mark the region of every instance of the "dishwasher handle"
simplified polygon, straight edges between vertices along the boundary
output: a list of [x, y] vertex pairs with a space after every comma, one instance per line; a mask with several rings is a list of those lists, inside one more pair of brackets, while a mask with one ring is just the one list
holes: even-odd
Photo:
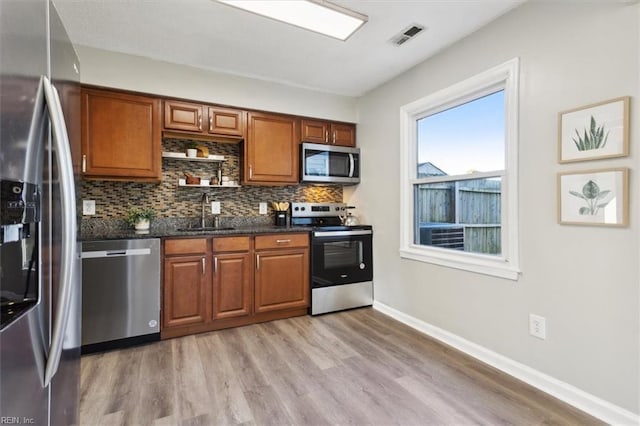
[[81, 256], [83, 259], [96, 258], [104, 258], [127, 257], [132, 256], [151, 255], [151, 248], [143, 248], [141, 249], [112, 250], [94, 251], [90, 251], [82, 252]]

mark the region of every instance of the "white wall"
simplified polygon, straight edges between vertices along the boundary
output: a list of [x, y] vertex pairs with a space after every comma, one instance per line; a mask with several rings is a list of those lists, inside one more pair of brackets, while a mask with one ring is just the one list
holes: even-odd
[[239, 107], [351, 122], [356, 122], [356, 98], [330, 94], [288, 86], [281, 84], [216, 72], [129, 55], [82, 46], [76, 46], [81, 65], [81, 79], [82, 83], [130, 90]]
[[[638, 380], [640, 376], [639, 277], [639, 244], [640, 215], [638, 210], [639, 156], [639, 28], [640, 6], [610, 2], [529, 2], [404, 74], [360, 98], [358, 136], [363, 158], [362, 183], [345, 194], [350, 203], [357, 205], [364, 221], [374, 225], [375, 295], [377, 301], [478, 344], [632, 412], [640, 413]], [[399, 107], [515, 57], [520, 57], [520, 186], [519, 190], [521, 277], [515, 282], [399, 258]], [[567, 109], [624, 95], [632, 95], [631, 154], [628, 158], [561, 165], [557, 163], [557, 112]], [[631, 167], [631, 226], [623, 229], [557, 225], [556, 211], [556, 172], [618, 166]], [[528, 316], [531, 312], [547, 318], [547, 340], [540, 340], [528, 335]]]

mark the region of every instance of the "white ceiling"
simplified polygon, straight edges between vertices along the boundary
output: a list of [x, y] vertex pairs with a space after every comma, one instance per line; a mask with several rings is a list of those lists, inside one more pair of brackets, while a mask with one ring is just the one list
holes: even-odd
[[[249, 13], [209, 0], [53, 0], [73, 43], [123, 53], [266, 80], [348, 96], [359, 96], [394, 77], [476, 30], [526, 0], [338, 0], [333, 2], [368, 16], [370, 21], [345, 42], [337, 40]], [[399, 47], [390, 42], [391, 38], [413, 24], [421, 24], [427, 29], [410, 41]]]

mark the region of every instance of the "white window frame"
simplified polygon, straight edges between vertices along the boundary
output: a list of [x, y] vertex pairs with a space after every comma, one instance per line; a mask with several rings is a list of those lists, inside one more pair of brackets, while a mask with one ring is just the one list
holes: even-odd
[[[519, 64], [518, 57], [461, 82], [403, 106], [400, 110], [400, 183], [400, 257], [513, 280], [517, 280], [519, 276], [518, 203], [518, 118]], [[490, 255], [460, 251], [416, 244], [414, 240], [415, 236], [414, 189], [416, 184], [429, 183], [430, 178], [417, 178], [417, 120], [468, 102], [504, 88], [505, 108], [505, 169], [502, 177], [501, 208], [501, 255]], [[470, 179], [482, 178], [486, 173], [469, 174]], [[466, 174], [455, 179], [466, 179]], [[495, 171], [488, 174], [495, 177]]]

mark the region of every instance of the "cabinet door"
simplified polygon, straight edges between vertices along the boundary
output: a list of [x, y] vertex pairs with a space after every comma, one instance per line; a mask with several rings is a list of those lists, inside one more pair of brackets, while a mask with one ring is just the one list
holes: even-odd
[[208, 132], [212, 134], [231, 136], [235, 136], [243, 138], [245, 133], [245, 120], [246, 112], [239, 110], [215, 107], [208, 107]]
[[356, 147], [355, 124], [336, 123], [332, 123], [330, 132], [331, 134], [331, 143], [335, 145], [352, 147]]
[[94, 89], [82, 89], [82, 135], [83, 173], [85, 177], [121, 180], [152, 180], [159, 181], [161, 177], [161, 118], [160, 100], [155, 98]]
[[163, 326], [168, 327], [179, 326], [202, 323], [206, 322], [206, 301], [207, 271], [206, 256], [182, 256], [164, 259]]
[[297, 140], [299, 136], [297, 128], [298, 120], [293, 117], [274, 114], [254, 113], [248, 113], [248, 133], [245, 145], [244, 184], [286, 184], [297, 183], [299, 174], [298, 167], [298, 144]]
[[292, 249], [288, 250], [256, 252], [256, 266], [254, 300], [256, 313], [295, 308], [303, 308], [308, 307], [309, 295], [309, 268], [308, 249]]
[[315, 120], [301, 119], [301, 141], [306, 142], [325, 144], [329, 143], [329, 139], [330, 125], [328, 122]]
[[220, 254], [213, 256], [214, 268], [213, 291], [213, 319], [220, 319], [243, 316], [247, 316], [251, 314], [251, 276], [252, 271], [251, 264], [251, 256], [249, 252], [244, 253]]
[[177, 101], [164, 101], [164, 128], [169, 129], [186, 131], [199, 132], [203, 131], [203, 105]]

